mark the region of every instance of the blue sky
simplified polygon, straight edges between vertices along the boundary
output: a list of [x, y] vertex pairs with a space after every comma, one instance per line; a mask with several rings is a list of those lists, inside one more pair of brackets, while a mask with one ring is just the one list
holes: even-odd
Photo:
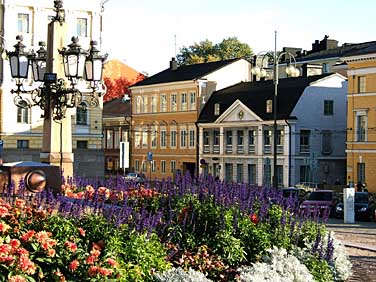
[[215, 44], [228, 37], [235, 36], [242, 42], [249, 44], [256, 54], [262, 51], [274, 49], [274, 31], [278, 31], [277, 44], [277, 49], [284, 47], [299, 47], [309, 50], [313, 41], [323, 39], [326, 34], [330, 38], [338, 40], [339, 44], [363, 42], [376, 40], [375, 25], [376, 1], [372, 0], [317, 0], [313, 1], [279, 0], [265, 0], [261, 1], [247, 0], [192, 0], [188, 1], [176, 0], [140, 0], [136, 1], [126, 0], [108, 0], [105, 4], [103, 42], [102, 49], [109, 53], [110, 57], [121, 60], [138, 71], [147, 72], [150, 76], [168, 67], [169, 61], [175, 54], [175, 35], [176, 37], [176, 51], [179, 52], [179, 48], [207, 39], [211, 40]]

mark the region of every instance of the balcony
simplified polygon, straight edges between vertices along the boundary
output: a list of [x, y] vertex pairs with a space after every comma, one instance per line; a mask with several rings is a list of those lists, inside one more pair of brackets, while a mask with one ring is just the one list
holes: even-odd
[[308, 145], [300, 145], [300, 153], [307, 154], [305, 153], [310, 153], [310, 146]]
[[253, 144], [249, 144], [248, 147], [248, 153], [251, 154], [255, 154], [256, 148], [254, 147], [257, 147]]
[[239, 154], [243, 154], [244, 152], [244, 146], [242, 145], [237, 145], [237, 153]]
[[220, 151], [219, 145], [214, 145], [213, 148], [213, 153], [219, 153]]
[[263, 152], [264, 150], [264, 154], [271, 154], [272, 152], [272, 146], [270, 145], [264, 145]]
[[203, 152], [206, 153], [210, 153], [210, 145], [204, 145]]
[[233, 150], [232, 148], [232, 144], [227, 144], [226, 147], [226, 153], [231, 154], [232, 154]]

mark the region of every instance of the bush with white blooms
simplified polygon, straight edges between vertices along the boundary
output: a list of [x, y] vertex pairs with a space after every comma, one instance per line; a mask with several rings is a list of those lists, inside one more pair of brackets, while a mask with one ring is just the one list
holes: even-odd
[[162, 274], [155, 274], [156, 281], [161, 282], [212, 282], [212, 281], [206, 278], [205, 275], [199, 272], [192, 269], [189, 269], [186, 273], [182, 268], [178, 267], [180, 268], [173, 268], [167, 271]]

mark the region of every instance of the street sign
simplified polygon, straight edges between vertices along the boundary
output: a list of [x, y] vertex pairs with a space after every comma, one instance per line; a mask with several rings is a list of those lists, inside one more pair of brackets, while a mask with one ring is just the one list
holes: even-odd
[[149, 151], [147, 154], [147, 159], [148, 161], [152, 161], [153, 159], [153, 153]]
[[120, 142], [120, 168], [129, 168], [129, 142]]

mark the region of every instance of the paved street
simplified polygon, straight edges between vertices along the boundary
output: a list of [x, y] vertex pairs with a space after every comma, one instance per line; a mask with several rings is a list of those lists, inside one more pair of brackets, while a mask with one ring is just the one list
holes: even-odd
[[372, 222], [357, 222], [354, 224], [344, 224], [342, 220], [334, 219], [330, 219], [327, 225], [327, 227], [335, 232], [337, 239], [341, 240], [345, 246], [348, 254], [353, 265], [353, 275], [349, 281], [360, 281], [365, 282], [372, 281], [376, 281], [376, 223]]

